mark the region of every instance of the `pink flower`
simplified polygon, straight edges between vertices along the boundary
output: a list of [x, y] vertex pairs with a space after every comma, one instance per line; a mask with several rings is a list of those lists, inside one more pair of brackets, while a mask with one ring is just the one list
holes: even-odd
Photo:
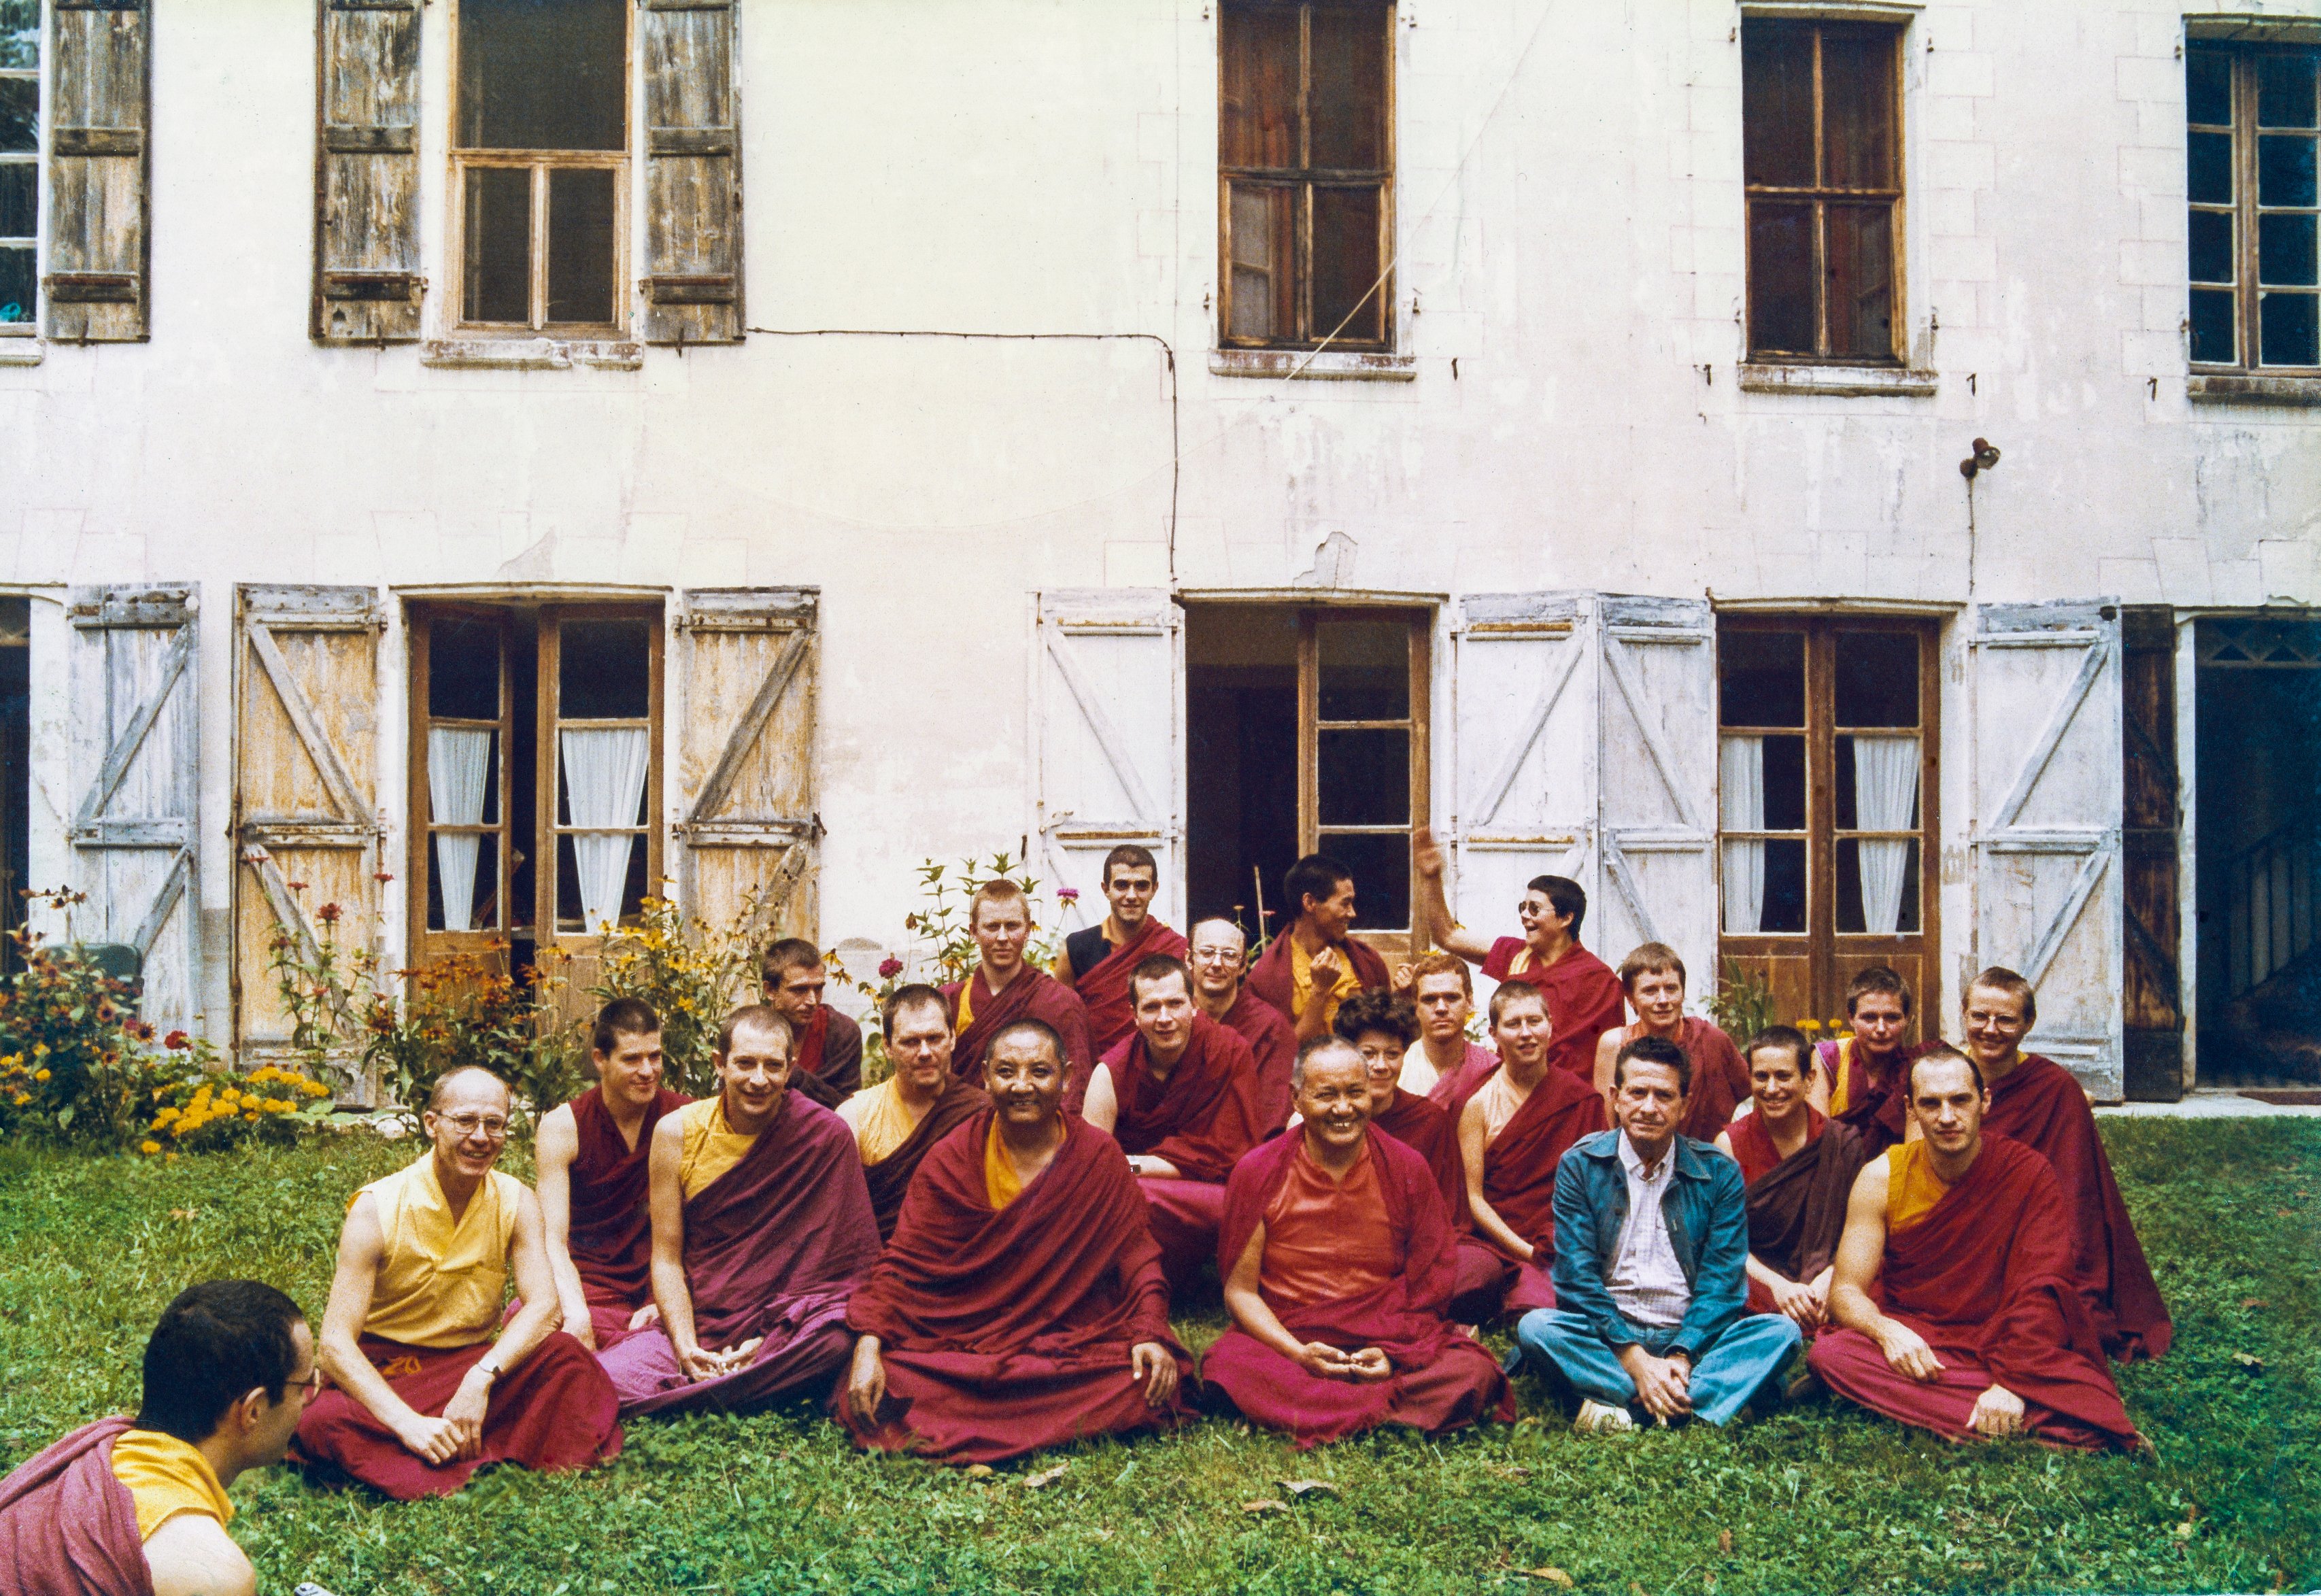
[[1057, 896], [1060, 901], [1068, 903], [1076, 902], [1080, 896], [1079, 890], [1069, 886], [1059, 889]]
[[890, 956], [881, 961], [878, 969], [878, 974], [883, 979], [892, 979], [901, 974], [905, 967], [903, 962], [897, 958]]

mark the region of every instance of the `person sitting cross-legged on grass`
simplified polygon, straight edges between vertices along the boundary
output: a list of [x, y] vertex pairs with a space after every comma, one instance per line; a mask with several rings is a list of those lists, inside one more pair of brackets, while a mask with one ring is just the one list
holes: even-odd
[[909, 1187], [893, 1237], [847, 1314], [858, 1333], [850, 1377], [832, 1397], [832, 1411], [862, 1447], [910, 1452], [952, 1464], [990, 1464], [1087, 1436], [1173, 1427], [1181, 1418], [1178, 1392], [1191, 1362], [1170, 1332], [1168, 1294], [1139, 1183], [1108, 1134], [1060, 1110], [1069, 1072], [1063, 1040], [1043, 1021], [1019, 1018], [994, 1034], [986, 1055], [984, 1107], [933, 1145]]
[[1748, 1230], [1740, 1169], [1708, 1144], [1679, 1135], [1691, 1083], [1689, 1060], [1673, 1042], [1648, 1035], [1627, 1043], [1616, 1058], [1614, 1108], [1618, 1127], [1583, 1139], [1563, 1157], [1556, 1175], [1554, 1284], [1558, 1308], [1531, 1311], [1517, 1325], [1518, 1357], [1532, 1359], [1581, 1397], [1577, 1428], [1597, 1433], [1633, 1428], [1633, 1403], [1663, 1424], [1684, 1414], [1722, 1426], [1780, 1371], [1799, 1341], [1799, 1327], [1787, 1318], [1744, 1313]]
[[278, 1290], [255, 1281], [219, 1280], [187, 1288], [165, 1310], [144, 1351], [142, 1405], [137, 1416], [105, 1418], [66, 1436], [0, 1481], [0, 1591], [58, 1596], [249, 1596], [257, 1590], [252, 1565], [224, 1529], [235, 1513], [225, 1489], [241, 1472], [278, 1463], [318, 1382], [311, 1332], [297, 1305]]
[[[484, 1464], [512, 1463], [543, 1471], [580, 1468], [617, 1455], [622, 1443], [613, 1388], [587, 1350], [560, 1328], [560, 1300], [546, 1249], [542, 1212], [532, 1190], [494, 1168], [505, 1145], [511, 1093], [497, 1075], [469, 1065], [439, 1080], [421, 1120], [431, 1151], [405, 1170], [360, 1189], [348, 1209], [324, 1320], [319, 1362], [333, 1385], [310, 1405], [296, 1428], [296, 1455], [308, 1464], [332, 1466], [399, 1500], [454, 1493]], [[505, 1289], [511, 1274], [523, 1307], [500, 1328]]]
[[2070, 1208], [2052, 1167], [2028, 1146], [1982, 1129], [1989, 1099], [1977, 1064], [1945, 1045], [1920, 1056], [1908, 1069], [1909, 1109], [1920, 1133], [1869, 1163], [1855, 1181], [1830, 1295], [1835, 1327], [1817, 1337], [1808, 1363], [1833, 1391], [1876, 1412], [1953, 1439], [2028, 1434], [2052, 1446], [2086, 1450], [2140, 1444], [2106, 1363], [2101, 1338], [2074, 1277]]
[[1737, 1162], [1744, 1177], [1749, 1232], [1748, 1307], [1752, 1313], [1782, 1313], [1809, 1335], [1825, 1324], [1833, 1261], [1843, 1227], [1852, 1185], [1867, 1156], [1856, 1128], [1827, 1118], [1809, 1102], [1812, 1046], [1801, 1032], [1787, 1026], [1770, 1026], [1752, 1039], [1744, 1052], [1751, 1076], [1752, 1111], [1735, 1117], [1716, 1140], [1716, 1147]]
[[1218, 1261], [1234, 1324], [1207, 1351], [1202, 1371], [1252, 1422], [1288, 1432], [1301, 1448], [1390, 1423], [1435, 1435], [1491, 1417], [1511, 1421], [1515, 1412], [1505, 1377], [1482, 1346], [1455, 1328], [1446, 1314], [1456, 1273], [1454, 1235], [1435, 1174], [1422, 1155], [1370, 1124], [1371, 1089], [1361, 1053], [1342, 1039], [1323, 1036], [1306, 1043], [1297, 1065], [1296, 1104], [1302, 1123], [1242, 1158], [1229, 1180]]

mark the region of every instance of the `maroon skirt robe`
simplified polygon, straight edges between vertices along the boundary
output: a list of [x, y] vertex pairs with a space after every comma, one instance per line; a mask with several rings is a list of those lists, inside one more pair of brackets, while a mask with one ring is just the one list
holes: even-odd
[[153, 1596], [154, 1585], [142, 1546], [132, 1493], [112, 1472], [113, 1443], [134, 1423], [124, 1415], [98, 1420], [62, 1436], [0, 1480], [0, 1591], [29, 1596]]
[[1098, 1055], [1090, 1042], [1087, 1011], [1079, 997], [1043, 971], [1025, 965], [998, 995], [989, 992], [979, 966], [962, 981], [947, 983], [941, 989], [956, 1026], [961, 992], [969, 981], [974, 983], [971, 1024], [959, 1028], [952, 1057], [953, 1074], [973, 1085], [983, 1081], [984, 1054], [992, 1038], [1006, 1026], [1025, 1018], [1039, 1019], [1054, 1028], [1064, 1042], [1067, 1081], [1064, 1107], [1066, 1113], [1079, 1114]]
[[662, 1117], [693, 1099], [664, 1088], [648, 1107], [633, 1148], [625, 1143], [605, 1105], [600, 1088], [594, 1088], [571, 1101], [578, 1146], [569, 1172], [569, 1250], [586, 1292], [597, 1351], [606, 1350], [632, 1334], [628, 1324], [637, 1310], [651, 1301], [650, 1276], [649, 1155], [653, 1131]]
[[1234, 1002], [1218, 1021], [1240, 1035], [1249, 1046], [1256, 1062], [1259, 1084], [1257, 1103], [1260, 1135], [1270, 1135], [1285, 1126], [1291, 1111], [1292, 1097], [1291, 1078], [1297, 1045], [1292, 1026], [1272, 1005], [1254, 996], [1244, 983], [1237, 991]]
[[1133, 1029], [1133, 1011], [1129, 978], [1135, 966], [1146, 958], [1165, 956], [1183, 960], [1188, 948], [1184, 937], [1150, 914], [1126, 941], [1113, 948], [1088, 971], [1075, 971], [1070, 988], [1085, 1007], [1090, 1048], [1099, 1059]]
[[1140, 1180], [1170, 1288], [1180, 1296], [1195, 1289], [1214, 1247], [1224, 1208], [1224, 1184], [1238, 1159], [1261, 1139], [1255, 1060], [1236, 1033], [1197, 1012], [1187, 1048], [1164, 1083], [1151, 1080], [1143, 1036], [1134, 1032], [1106, 1058], [1118, 1107], [1113, 1135], [1125, 1154], [1163, 1158], [1177, 1167], [1180, 1177]]
[[910, 1452], [951, 1464], [992, 1464], [1093, 1436], [1174, 1427], [1185, 1416], [1179, 1400], [1153, 1409], [1130, 1371], [1130, 1348], [1142, 1341], [1165, 1346], [1188, 1378], [1192, 1363], [1169, 1328], [1168, 1296], [1142, 1196], [1114, 1139], [1083, 1121], [1066, 1119], [1067, 1137], [1051, 1162], [1003, 1209], [991, 1208], [983, 1166], [994, 1115], [987, 1108], [954, 1129], [930, 1151], [905, 1200], [893, 1237], [847, 1311], [850, 1328], [880, 1338], [887, 1390], [876, 1417], [867, 1424], [853, 1411], [842, 1385], [832, 1395], [832, 1413], [864, 1448]]
[[[1484, 1198], [1506, 1226], [1535, 1249], [1532, 1259], [1506, 1258], [1516, 1271], [1504, 1300], [1506, 1312], [1555, 1307], [1552, 1280], [1555, 1233], [1552, 1202], [1557, 1169], [1564, 1154], [1579, 1140], [1609, 1126], [1604, 1099], [1588, 1084], [1565, 1071], [1550, 1067], [1506, 1126], [1486, 1147], [1482, 1185]], [[1479, 1234], [1478, 1240], [1497, 1248]]]

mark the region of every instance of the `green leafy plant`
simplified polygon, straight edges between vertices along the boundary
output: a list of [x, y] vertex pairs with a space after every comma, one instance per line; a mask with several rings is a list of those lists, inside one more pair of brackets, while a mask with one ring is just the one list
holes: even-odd
[[545, 956], [538, 966], [511, 972], [508, 946], [503, 941], [475, 953], [454, 955], [402, 972], [402, 999], [374, 992], [365, 1007], [361, 1058], [389, 1100], [414, 1108], [424, 1103], [440, 1077], [454, 1068], [478, 1064], [507, 1080], [518, 1099], [518, 1118], [527, 1123], [574, 1096], [586, 1085], [577, 1026], [560, 1019], [560, 955]]
[[1738, 1043], [1744, 1043], [1775, 1021], [1775, 1002], [1769, 986], [1762, 979], [1734, 960], [1725, 960], [1723, 966], [1723, 978], [1707, 1000], [1709, 1012], [1716, 1023]]
[[616, 931], [605, 944], [598, 980], [586, 990], [600, 1004], [620, 998], [640, 998], [660, 1016], [668, 1082], [676, 1090], [703, 1096], [715, 1090], [715, 1044], [725, 1015], [740, 1003], [753, 1000], [758, 990], [761, 917], [753, 893], [729, 924], [709, 926], [681, 914], [674, 902], [665, 898], [645, 898], [637, 925]]
[[171, 1072], [151, 1048], [152, 1028], [138, 1017], [132, 989], [80, 955], [69, 940], [70, 911], [86, 895], [61, 889], [26, 893], [28, 898], [48, 901], [66, 916], [67, 942], [51, 947], [31, 927], [14, 933], [23, 967], [0, 981], [0, 1134], [32, 1141], [105, 1152], [124, 1149], [141, 1133], [153, 1086]]

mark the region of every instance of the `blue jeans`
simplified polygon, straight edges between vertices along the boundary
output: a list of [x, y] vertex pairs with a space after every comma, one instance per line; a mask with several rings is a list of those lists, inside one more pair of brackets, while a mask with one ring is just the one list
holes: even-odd
[[[1688, 1389], [1694, 1417], [1715, 1425], [1724, 1425], [1782, 1367], [1800, 1341], [1800, 1330], [1793, 1321], [1777, 1315], [1743, 1315], [1715, 1341], [1694, 1354]], [[1509, 1361], [1510, 1371], [1527, 1354], [1582, 1395], [1610, 1405], [1626, 1407], [1636, 1400], [1636, 1388], [1614, 1351], [1584, 1316], [1559, 1309], [1538, 1309], [1523, 1316], [1516, 1331], [1517, 1349]], [[1676, 1334], [1676, 1327], [1644, 1331], [1643, 1349], [1658, 1357]]]

